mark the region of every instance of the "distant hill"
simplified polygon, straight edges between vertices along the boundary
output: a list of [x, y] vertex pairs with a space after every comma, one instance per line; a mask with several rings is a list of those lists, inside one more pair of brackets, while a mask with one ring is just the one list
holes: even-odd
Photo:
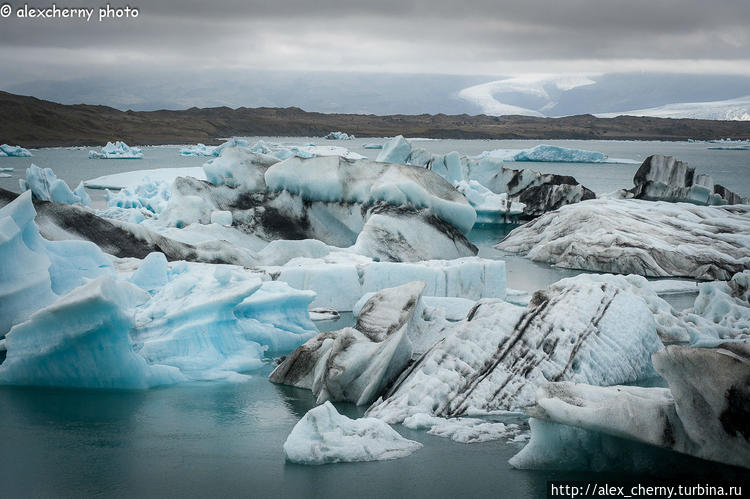
[[723, 121], [622, 116], [611, 118], [597, 118], [591, 115], [549, 118], [523, 116], [449, 115], [390, 115], [330, 114], [306, 112], [298, 108], [194, 108], [178, 111], [167, 110], [142, 112], [122, 111], [106, 106], [66, 105], [0, 91], [0, 143], [18, 144], [27, 147], [87, 145], [101, 145], [110, 140], [123, 140], [129, 144], [142, 145], [196, 143], [215, 144], [225, 137], [262, 135], [277, 136], [322, 136], [331, 131], [339, 130], [365, 137], [387, 137], [399, 134], [415, 137], [495, 139], [578, 139], [671, 140], [732, 138], [737, 139], [750, 139], [750, 121]]

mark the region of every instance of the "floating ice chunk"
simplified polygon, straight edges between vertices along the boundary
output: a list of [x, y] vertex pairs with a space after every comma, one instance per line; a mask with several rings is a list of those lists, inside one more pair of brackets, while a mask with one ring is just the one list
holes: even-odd
[[184, 148], [180, 149], [179, 154], [183, 156], [216, 156], [219, 154], [215, 154], [218, 146], [207, 146], [201, 143], [196, 144], [198, 145], [191, 146]]
[[6, 156], [15, 157], [30, 157], [32, 156], [31, 152], [24, 148], [19, 146], [13, 146], [6, 144], [2, 144], [0, 147], [0, 157], [8, 157]]
[[369, 144], [364, 144], [362, 147], [365, 149], [381, 149], [383, 148], [383, 144], [373, 143], [367, 143]]
[[445, 338], [430, 349], [402, 375], [381, 401], [368, 409], [368, 415], [384, 418], [387, 422], [400, 422], [412, 414], [425, 413], [446, 417], [482, 414], [500, 410], [512, 410], [533, 404], [536, 387], [548, 380], [572, 380], [597, 384], [613, 384], [634, 381], [654, 374], [649, 355], [662, 347], [652, 313], [642, 299], [629, 291], [626, 282], [611, 276], [602, 283], [583, 278], [566, 279], [536, 293], [526, 308], [499, 301], [479, 303], [469, 314], [466, 320], [446, 325]]
[[495, 422], [477, 418], [438, 418], [422, 412], [408, 417], [403, 422], [404, 426], [411, 429], [428, 429], [427, 433], [446, 438], [462, 443], [478, 443], [519, 437], [522, 431], [518, 424]]
[[134, 325], [132, 307], [149, 299], [147, 295], [131, 284], [116, 281], [113, 276], [103, 276], [76, 289], [45, 308], [36, 312], [25, 322], [14, 326], [5, 338], [6, 357], [0, 368], [0, 383], [18, 385], [55, 386], [95, 388], [143, 389], [158, 385], [171, 384], [184, 379], [177, 370], [162, 366], [149, 366], [143, 358], [133, 352], [128, 334]]
[[408, 363], [412, 354], [412, 345], [408, 335], [408, 324], [412, 318], [425, 283], [415, 282], [378, 292], [364, 305], [354, 328], [345, 328], [339, 331], [320, 333], [286, 357], [268, 378], [273, 382], [310, 389], [316, 396], [318, 403], [328, 400], [345, 400], [361, 405], [370, 403], [398, 376]]
[[112, 263], [95, 244], [85, 241], [48, 241], [41, 237], [35, 221], [36, 212], [31, 199], [31, 191], [26, 191], [0, 210], [0, 273], [3, 277], [0, 281], [0, 334], [7, 332], [12, 325], [27, 319], [32, 312], [50, 304], [60, 296], [83, 284], [87, 280], [112, 271]]
[[69, 204], [73, 204], [78, 203], [86, 206], [90, 205], [91, 200], [81, 182], [74, 191], [71, 191], [67, 183], [57, 177], [51, 168], [40, 168], [33, 163], [26, 171], [26, 180], [20, 179], [20, 186], [22, 190], [30, 190], [34, 198], [38, 200]]
[[271, 191], [285, 190], [308, 201], [339, 202], [370, 204], [380, 201], [397, 206], [406, 205], [416, 208], [428, 208], [438, 217], [467, 234], [475, 222], [476, 213], [463, 196], [441, 177], [425, 169], [409, 166], [385, 164], [362, 160], [347, 160], [340, 158], [313, 158], [309, 159], [291, 158], [268, 168], [265, 177], [266, 183]]
[[523, 253], [532, 260], [551, 263], [561, 267], [659, 277], [682, 276], [706, 280], [719, 279], [726, 280], [736, 273], [750, 268], [750, 206], [706, 207], [680, 203], [601, 199], [585, 201], [560, 208], [514, 230], [496, 248], [515, 253]]
[[412, 151], [411, 146], [402, 135], [398, 135], [382, 146], [381, 150], [376, 159], [377, 162], [393, 163], [398, 164], [405, 164], [407, 161]]
[[122, 189], [127, 187], [133, 189], [143, 184], [162, 182], [170, 184], [178, 177], [193, 177], [199, 180], [206, 180], [206, 176], [202, 167], [189, 167], [185, 168], [167, 168], [144, 170], [139, 170], [107, 175], [84, 181], [85, 187], [95, 189]]
[[355, 136], [339, 131], [335, 131], [327, 134], [324, 138], [328, 140], [351, 140], [355, 139]]
[[89, 150], [89, 159], [139, 159], [143, 158], [143, 154], [140, 148], [128, 146], [125, 142], [117, 141], [115, 143], [109, 142], [99, 151]]
[[718, 184], [714, 184], [712, 177], [708, 175], [695, 174], [695, 170], [688, 167], [686, 162], [679, 161], [671, 156], [656, 155], [647, 157], [633, 177], [635, 187], [629, 191], [636, 199], [658, 200], [674, 202], [688, 202], [703, 205], [748, 204], [750, 200], [735, 193]]
[[316, 465], [329, 463], [386, 460], [405, 457], [422, 447], [420, 443], [403, 438], [389, 426], [380, 420], [371, 418], [351, 419], [339, 414], [329, 401], [307, 412], [295, 426], [282, 447], [287, 460], [302, 464]]
[[606, 161], [607, 156], [600, 152], [575, 149], [541, 144], [530, 149], [520, 151], [513, 156], [513, 161], [553, 162], [597, 163]]

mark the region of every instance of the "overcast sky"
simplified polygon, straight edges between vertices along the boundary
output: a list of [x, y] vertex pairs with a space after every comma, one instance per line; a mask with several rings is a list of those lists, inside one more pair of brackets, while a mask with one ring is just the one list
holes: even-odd
[[[189, 67], [199, 71], [223, 68], [503, 75], [538, 73], [567, 73], [582, 74], [639, 71], [750, 74], [750, 0], [532, 0], [518, 1], [478, 0], [311, 0], [141, 1], [138, 19], [96, 22], [6, 18], [0, 20], [0, 85], [35, 79], [73, 78], [127, 71], [157, 73]], [[99, 4], [70, 1], [59, 5], [99, 8]], [[34, 0], [29, 6], [46, 7], [53, 3]], [[24, 4], [12, 1], [13, 10]]]

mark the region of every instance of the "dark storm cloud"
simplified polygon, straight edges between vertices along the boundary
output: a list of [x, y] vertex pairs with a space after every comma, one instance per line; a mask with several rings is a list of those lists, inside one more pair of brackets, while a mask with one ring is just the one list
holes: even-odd
[[[746, 0], [712, 2], [689, 0], [557, 0], [500, 2], [491, 0], [341, 1], [188, 1], [166, 0], [137, 4], [141, 11], [138, 19], [86, 23], [79, 21], [0, 19], [0, 63], [17, 71], [0, 76], [0, 85], [4, 79], [59, 77], [60, 68], [67, 68], [73, 76], [108, 71], [162, 71], [193, 64], [197, 70], [217, 67], [343, 70], [493, 74], [520, 72], [610, 72], [624, 69], [750, 72], [747, 53], [750, 48], [750, 3]], [[99, 7], [90, 0], [88, 5], [72, 0], [57, 5]], [[29, 5], [43, 8], [53, 2], [34, 1]], [[683, 68], [686, 60], [696, 60], [694, 68]]]

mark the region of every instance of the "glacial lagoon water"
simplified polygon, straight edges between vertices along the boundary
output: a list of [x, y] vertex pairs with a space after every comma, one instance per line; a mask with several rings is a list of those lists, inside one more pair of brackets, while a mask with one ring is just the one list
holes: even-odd
[[[314, 467], [285, 463], [281, 447], [292, 427], [315, 403], [309, 391], [270, 384], [266, 378], [273, 366], [270, 358], [266, 366], [244, 383], [199, 383], [139, 392], [70, 390], [0, 387], [0, 489], [5, 497], [208, 497], [507, 497], [518, 498], [545, 497], [547, 480], [641, 479], [670, 476], [722, 476], [728, 478], [743, 475], [736, 470], [687, 457], [665, 458], [665, 466], [638, 473], [598, 473], [513, 470], [506, 462], [522, 445], [500, 441], [467, 445], [397, 426], [398, 432], [425, 445], [406, 459], [382, 462], [329, 465]], [[14, 168], [10, 178], [0, 178], [0, 187], [18, 191], [18, 179], [31, 163], [51, 168], [72, 186], [87, 178], [136, 169], [200, 166], [207, 158], [179, 157], [176, 147], [144, 147], [144, 160], [88, 160], [87, 149], [32, 149], [33, 158], [0, 158], [0, 168]], [[572, 141], [544, 141], [551, 144], [601, 151], [611, 156], [639, 160], [655, 152], [674, 155], [742, 195], [750, 195], [750, 151], [715, 151], [700, 143]], [[559, 269], [503, 255], [491, 247], [504, 236], [502, 228], [475, 230], [471, 237], [485, 257], [506, 259], [509, 287], [531, 291], [579, 271]], [[631, 186], [637, 164], [581, 164], [523, 163], [516, 166], [572, 175], [598, 193]], [[469, 155], [496, 148], [528, 148], [540, 141], [487, 141], [431, 140], [418, 143], [430, 151], [443, 153], [455, 150]], [[373, 158], [378, 152], [361, 148], [377, 139], [340, 142], [306, 139], [264, 138], [268, 140], [341, 145]], [[339, 411], [351, 417], [361, 416], [365, 409], [348, 404], [336, 404]], [[339, 322], [324, 324], [327, 330], [350, 324], [352, 317], [346, 314]], [[102, 191], [92, 192], [101, 203]]]

